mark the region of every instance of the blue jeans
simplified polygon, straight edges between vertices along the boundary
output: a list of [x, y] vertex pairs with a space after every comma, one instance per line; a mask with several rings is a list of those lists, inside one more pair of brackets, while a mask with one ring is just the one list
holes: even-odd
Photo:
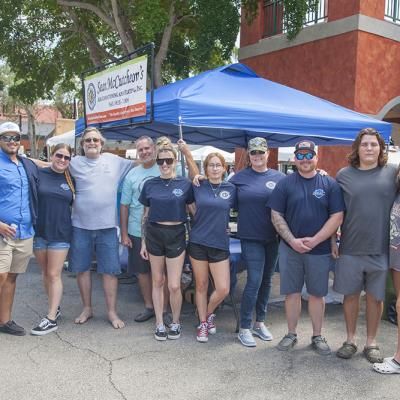
[[264, 322], [266, 315], [268, 301], [272, 284], [272, 278], [276, 265], [278, 253], [278, 240], [267, 242], [242, 239], [241, 244], [242, 253], [247, 269], [247, 280], [242, 297], [240, 313], [240, 327], [244, 329], [251, 329], [253, 309], [255, 308], [256, 313], [256, 322]]

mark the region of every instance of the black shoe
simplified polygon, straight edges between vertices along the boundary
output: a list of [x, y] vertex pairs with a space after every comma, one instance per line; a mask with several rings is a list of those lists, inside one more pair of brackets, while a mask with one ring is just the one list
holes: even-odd
[[161, 341], [166, 341], [168, 335], [164, 325], [160, 325], [156, 327], [156, 330], [154, 336], [156, 340]]
[[181, 324], [179, 323], [172, 323], [168, 333], [168, 339], [175, 340], [180, 338], [181, 334]]
[[17, 336], [24, 336], [26, 333], [25, 329], [22, 327], [18, 325], [12, 320], [11, 320], [4, 324], [1, 324], [0, 327], [0, 332]]
[[31, 332], [32, 335], [45, 335], [58, 329], [58, 326], [56, 321], [55, 320], [51, 320], [46, 317], [41, 320], [41, 321], [38, 326], [32, 329]]

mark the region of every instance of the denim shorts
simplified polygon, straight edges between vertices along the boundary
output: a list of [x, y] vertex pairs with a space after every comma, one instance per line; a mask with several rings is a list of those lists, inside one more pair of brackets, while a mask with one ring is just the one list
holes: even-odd
[[34, 237], [33, 245], [33, 249], [36, 250], [45, 250], [49, 249], [54, 250], [65, 250], [70, 248], [70, 243], [65, 242], [49, 241], [41, 237]]
[[74, 273], [81, 273], [89, 271], [95, 253], [97, 262], [97, 272], [102, 274], [117, 275], [121, 273], [121, 268], [119, 258], [119, 242], [116, 228], [111, 228], [95, 230], [89, 230], [73, 227], [69, 263], [69, 270]]

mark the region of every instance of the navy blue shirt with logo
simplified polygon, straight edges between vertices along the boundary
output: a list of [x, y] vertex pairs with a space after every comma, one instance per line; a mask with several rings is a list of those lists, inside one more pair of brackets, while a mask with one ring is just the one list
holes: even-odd
[[266, 172], [256, 172], [250, 167], [236, 173], [229, 181], [235, 185], [237, 189], [238, 228], [238, 238], [243, 239], [265, 241], [273, 241], [276, 237], [276, 232], [271, 221], [271, 212], [267, 205], [270, 197], [277, 183], [285, 177], [284, 173], [269, 168]]
[[194, 202], [193, 191], [191, 182], [186, 178], [178, 176], [172, 179], [164, 179], [157, 177], [150, 179], [145, 182], [139, 198], [140, 203], [149, 208], [148, 222], [187, 222], [186, 205]]
[[64, 173], [60, 173], [54, 172], [50, 167], [39, 169], [39, 183], [38, 192], [39, 204], [37, 225], [35, 226], [36, 236], [41, 237], [48, 241], [63, 242], [69, 243], [71, 240], [72, 229], [71, 216], [71, 207], [73, 200], [73, 194], [66, 180]]
[[199, 187], [193, 187], [196, 210], [190, 233], [190, 242], [218, 249], [229, 251], [229, 238], [227, 230], [229, 225], [230, 209], [234, 206], [236, 199], [236, 188], [231, 182], [223, 182], [219, 185], [212, 184], [207, 180], [201, 182]]
[[[331, 177], [318, 174], [311, 178], [304, 178], [296, 171], [278, 183], [270, 199], [269, 204], [271, 209], [280, 213], [283, 215], [292, 233], [296, 238], [311, 237], [315, 235], [323, 226], [332, 214], [346, 210], [341, 189], [337, 182]], [[330, 254], [330, 238], [313, 248], [308, 254]]]

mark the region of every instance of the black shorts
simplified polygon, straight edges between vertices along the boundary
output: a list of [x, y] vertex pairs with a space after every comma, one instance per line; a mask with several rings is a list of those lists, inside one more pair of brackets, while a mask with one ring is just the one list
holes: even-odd
[[132, 243], [132, 247], [128, 249], [128, 270], [136, 274], [139, 273], [143, 274], [150, 273], [150, 262], [142, 258], [140, 254], [141, 246], [141, 238], [136, 236], [128, 235]]
[[194, 243], [189, 243], [188, 250], [189, 256], [197, 260], [206, 261], [210, 263], [215, 263], [223, 261], [229, 258], [230, 254], [229, 251], [210, 247]]
[[149, 253], [155, 256], [164, 256], [168, 258], [176, 258], [186, 250], [186, 229], [184, 224], [176, 225], [164, 225], [156, 223], [150, 223], [147, 225], [146, 238], [146, 248]]

